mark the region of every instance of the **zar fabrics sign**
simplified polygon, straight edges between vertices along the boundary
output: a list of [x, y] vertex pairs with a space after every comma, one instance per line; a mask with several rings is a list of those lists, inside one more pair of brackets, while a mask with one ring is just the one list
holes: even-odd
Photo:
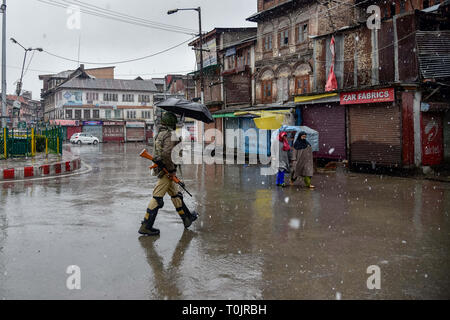
[[372, 103], [387, 102], [394, 101], [394, 88], [388, 88], [384, 89], [380, 89], [361, 91], [350, 92], [340, 93], [340, 105], [355, 104], [363, 104]]

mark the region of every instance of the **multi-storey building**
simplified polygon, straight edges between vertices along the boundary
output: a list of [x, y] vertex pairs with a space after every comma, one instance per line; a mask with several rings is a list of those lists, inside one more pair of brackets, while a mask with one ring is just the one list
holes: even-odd
[[[244, 104], [248, 107], [251, 103], [251, 90], [247, 90], [251, 85], [251, 78], [252, 52], [251, 48], [256, 32], [256, 28], [216, 28], [207, 33], [203, 37], [203, 63], [204, 103], [212, 113], [219, 113], [236, 104]], [[210, 129], [216, 129], [221, 132], [224, 132], [224, 128], [223, 116], [219, 115], [215, 115], [215, 122], [201, 126], [196, 126], [198, 131]], [[189, 74], [195, 79], [196, 95], [200, 99], [201, 86], [200, 85], [200, 71]], [[207, 143], [212, 142], [219, 146], [223, 146], [224, 142], [222, 137], [212, 137], [212, 141], [206, 141]], [[200, 39], [198, 38], [188, 44], [196, 48], [200, 46]], [[200, 70], [200, 50], [196, 50], [197, 69]], [[236, 65], [231, 65], [231, 63], [236, 63]], [[203, 131], [198, 133], [202, 135]], [[242, 85], [246, 86], [241, 88]]]
[[42, 95], [45, 109], [44, 114], [45, 121], [63, 125], [66, 129], [68, 139], [74, 133], [79, 131], [88, 132], [96, 136], [102, 141], [145, 141], [149, 135], [145, 131], [151, 131], [153, 126], [153, 95], [158, 91], [152, 81], [139, 79], [131, 80], [113, 79], [113, 68], [106, 68], [85, 70], [83, 64], [77, 70], [70, 72], [65, 72], [52, 76], [40, 76], [44, 83], [44, 89]]
[[[448, 103], [449, 60], [449, 1], [361, 1], [329, 1], [315, 2], [299, 0], [258, 0], [258, 12], [246, 20], [259, 23], [256, 49], [255, 102], [257, 106], [271, 109], [295, 108], [295, 122], [319, 130], [320, 150], [314, 154], [319, 158], [348, 160], [353, 164], [364, 164], [402, 167], [441, 164], [446, 156], [450, 159], [450, 128], [446, 128]], [[336, 80], [336, 87], [326, 87], [332, 69]]]

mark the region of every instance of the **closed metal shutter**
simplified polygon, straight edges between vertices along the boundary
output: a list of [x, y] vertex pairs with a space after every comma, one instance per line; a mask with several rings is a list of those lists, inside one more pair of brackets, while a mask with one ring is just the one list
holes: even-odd
[[349, 107], [349, 123], [350, 149], [351, 161], [357, 163], [372, 163], [384, 165], [401, 165], [401, 114], [398, 106], [390, 104], [369, 104], [367, 105], [357, 105]]
[[110, 125], [105, 126], [104, 124], [103, 129], [103, 140], [106, 142], [123, 142], [124, 140], [124, 126], [122, 125], [114, 125], [110, 126]]
[[140, 128], [127, 127], [126, 130], [126, 140], [129, 141], [145, 141], [145, 129], [144, 127]]
[[302, 109], [302, 113], [303, 125], [307, 126], [319, 132], [319, 151], [314, 153], [314, 156], [319, 158], [338, 159], [346, 159], [346, 149], [345, 108], [346, 107], [334, 104], [327, 105], [316, 105], [304, 106]]
[[68, 127], [67, 128], [67, 139], [70, 140], [70, 138], [71, 138], [73, 134], [77, 133], [82, 132], [82, 127], [80, 126], [70, 126]]
[[90, 134], [99, 139], [99, 142], [103, 142], [103, 133], [102, 126], [96, 126], [86, 125], [84, 126], [83, 127], [83, 132], [86, 133]]

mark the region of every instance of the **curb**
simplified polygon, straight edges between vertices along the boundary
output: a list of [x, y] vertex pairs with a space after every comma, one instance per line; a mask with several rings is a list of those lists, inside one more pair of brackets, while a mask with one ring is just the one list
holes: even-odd
[[68, 161], [57, 162], [49, 164], [32, 166], [18, 167], [16, 168], [0, 169], [0, 181], [7, 180], [11, 180], [27, 178], [42, 177], [56, 176], [75, 171], [81, 168], [81, 158], [77, 158], [72, 160]]

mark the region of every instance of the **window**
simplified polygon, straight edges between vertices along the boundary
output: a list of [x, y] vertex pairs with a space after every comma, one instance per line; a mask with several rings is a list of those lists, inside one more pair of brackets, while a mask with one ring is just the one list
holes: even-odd
[[118, 94], [108, 93], [104, 93], [103, 96], [103, 100], [106, 101], [113, 101], [117, 102], [118, 100]]
[[297, 31], [296, 29], [297, 35], [297, 41], [298, 43], [302, 43], [308, 40], [308, 24], [304, 23], [297, 25]]
[[80, 120], [81, 120], [82, 116], [82, 110], [75, 110], [75, 119]]
[[66, 119], [72, 119], [72, 110], [66, 110]]
[[266, 102], [272, 102], [272, 80], [264, 80], [266, 81], [262, 81], [262, 88], [263, 92], [262, 93], [262, 97], [263, 103]]
[[121, 118], [121, 110], [114, 110], [114, 117], [117, 118]]
[[84, 110], [84, 116], [83, 114], [84, 118], [85, 119], [90, 119], [90, 110]]
[[289, 29], [288, 29], [281, 31], [279, 35], [280, 39], [279, 37], [280, 43], [280, 47], [285, 47], [289, 45]]
[[272, 34], [271, 34], [264, 36], [264, 51], [271, 51], [272, 49]]
[[248, 65], [250, 65], [250, 54], [249, 50], [245, 49], [246, 50], [240, 50], [237, 55], [237, 65], [238, 67], [242, 67]]
[[404, 13], [406, 8], [405, 9], [406, 1], [407, 0], [400, 0], [400, 13]]
[[235, 55], [234, 55], [227, 57], [228, 70], [229, 69], [234, 69], [235, 67]]
[[136, 111], [127, 111], [127, 118], [130, 119], [135, 119], [136, 117]]
[[148, 95], [139, 95], [138, 98], [138, 102], [146, 102], [144, 103], [150, 102], [150, 96]]
[[301, 94], [310, 92], [309, 85], [309, 76], [307, 75], [303, 76], [300, 76], [296, 77], [295, 90], [296, 94]]
[[100, 118], [99, 114], [99, 110], [93, 110], [93, 118], [95, 119], [99, 119]]
[[98, 101], [98, 93], [92, 92], [87, 92], [86, 95], [86, 100], [89, 101]]
[[150, 119], [151, 117], [151, 112], [149, 111], [142, 111], [142, 118], [146, 119]]
[[396, 7], [395, 3], [394, 3], [390, 5], [390, 17], [391, 17], [395, 16], [396, 12]]
[[134, 102], [134, 94], [123, 94], [122, 97], [122, 101], [125, 102]]
[[111, 110], [105, 110], [105, 118], [107, 119], [111, 119]]

